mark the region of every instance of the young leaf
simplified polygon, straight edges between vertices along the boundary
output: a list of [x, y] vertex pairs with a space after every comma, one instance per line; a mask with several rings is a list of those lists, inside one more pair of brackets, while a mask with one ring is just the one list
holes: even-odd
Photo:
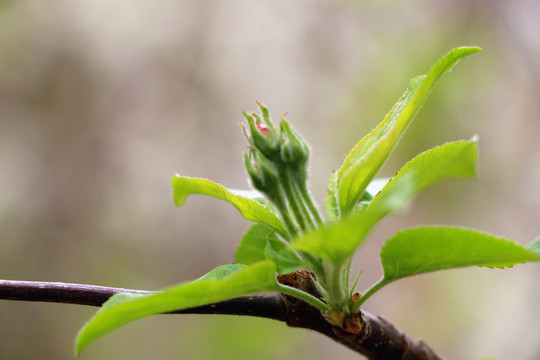
[[281, 274], [287, 274], [306, 266], [306, 265], [289, 245], [279, 240], [274, 231], [263, 225], [257, 224], [253, 224], [250, 228], [244, 235], [241, 240], [237, 249], [235, 261], [240, 264], [249, 265], [260, 261], [269, 260], [273, 262], [277, 268], [277, 272]]
[[501, 268], [510, 267], [530, 261], [540, 261], [540, 255], [518, 244], [504, 238], [481, 232], [464, 228], [427, 226], [408, 229], [396, 233], [392, 238], [388, 239], [381, 249], [380, 255], [383, 267], [383, 277], [363, 294], [353, 307], [353, 311], [357, 311], [366, 300], [383, 287], [399, 279], [424, 273], [447, 269], [474, 266], [480, 266], [492, 268]]
[[299, 238], [293, 240], [293, 247], [297, 249], [311, 253], [322, 258], [328, 259], [334, 263], [340, 263], [352, 255], [355, 251], [362, 243], [369, 232], [378, 221], [387, 214], [402, 207], [406, 203], [413, 191], [413, 175], [409, 173], [396, 179], [394, 187], [400, 191], [393, 191], [381, 192], [373, 201], [377, 200], [376, 206], [368, 206], [365, 210], [348, 215], [336, 222], [322, 227]]
[[475, 176], [475, 167], [477, 152], [475, 140], [448, 143], [421, 153], [403, 166], [400, 170], [382, 189], [364, 209], [342, 220], [296, 240], [294, 244], [295, 248], [304, 250], [337, 263], [352, 255], [361, 244], [373, 226], [389, 213], [402, 207], [416, 193], [438, 181], [447, 178], [471, 178]]
[[84, 326], [79, 332], [76, 341], [76, 351], [78, 355], [91, 343], [106, 334], [132, 321], [148, 316], [217, 302], [240, 296], [263, 291], [279, 291], [280, 287], [275, 278], [276, 267], [270, 262], [260, 262], [247, 267], [235, 264], [231, 266], [220, 267], [218, 271], [212, 272], [203, 278], [171, 287], [157, 293], [149, 295], [137, 295], [119, 294], [114, 296], [104, 304], [102, 308]]
[[260, 203], [256, 201], [236, 194], [222, 185], [206, 179], [186, 177], [175, 175], [172, 179], [173, 194], [175, 203], [178, 206], [182, 205], [188, 196], [192, 194], [199, 194], [211, 196], [220, 199], [224, 200], [230, 203], [238, 209], [244, 218], [251, 221], [266, 225], [275, 230], [280, 234], [284, 236], [287, 234], [279, 217], [270, 210]]
[[275, 213], [277, 212], [277, 211], [274, 206], [265, 196], [265, 195], [258, 191], [254, 189], [245, 190], [243, 189], [229, 189], [229, 191], [235, 195], [243, 197], [249, 199], [253, 200], [261, 204], [268, 209]]
[[332, 172], [329, 177], [328, 183], [327, 194], [324, 200], [324, 208], [328, 218], [331, 223], [339, 219], [339, 210], [337, 202], [336, 193], [336, 188], [337, 174]]
[[[362, 195], [370, 181], [376, 174], [392, 150], [399, 137], [405, 130], [406, 126], [413, 117], [403, 119], [401, 123], [396, 122], [399, 116], [406, 106], [411, 100], [416, 91], [420, 86], [425, 76], [421, 76], [411, 80], [408, 88], [398, 101], [392, 108], [383, 121], [369, 134], [362, 139], [350, 152], [337, 174], [336, 196], [339, 209], [341, 214], [348, 214]], [[389, 131], [395, 129], [392, 133]]]
[[290, 245], [283, 242], [276, 238], [272, 239], [269, 239], [264, 250], [264, 254], [268, 260], [272, 261], [276, 265], [278, 273], [283, 274], [288, 274], [307, 266], [304, 262], [291, 247]]
[[460, 141], [448, 143], [428, 150], [418, 155], [404, 165], [399, 171], [383, 188], [380, 192], [371, 202], [368, 206], [368, 209], [380, 206], [378, 202], [386, 202], [385, 197], [390, 193], [406, 192], [406, 189], [401, 188], [402, 181], [397, 181], [404, 176], [413, 179], [413, 185], [407, 195], [407, 199], [411, 197], [423, 189], [443, 179], [463, 179], [474, 178], [476, 174], [476, 166], [477, 152], [476, 139], [469, 141]]
[[274, 231], [263, 225], [259, 224], [253, 224], [243, 236], [237, 248], [235, 260], [238, 264], [250, 265], [257, 262], [265, 260], [265, 248], [269, 239], [273, 239], [278, 240]]
[[223, 280], [233, 275], [237, 272], [246, 268], [246, 266], [242, 264], [225, 264], [227, 265], [222, 265], [215, 268], [206, 274], [199, 278], [192, 282], [198, 281], [207, 280]]
[[368, 185], [378, 171], [417, 112], [424, 102], [438, 78], [445, 72], [449, 70], [462, 58], [475, 52], [482, 51], [476, 47], [454, 48], [437, 62], [426, 75], [417, 77], [411, 80], [409, 87], [379, 125], [353, 148], [345, 160], [337, 175], [337, 201], [341, 214], [348, 214], [360, 198]]
[[402, 278], [419, 274], [438, 270], [470, 266], [483, 266], [493, 268], [503, 268], [527, 262], [540, 260], [540, 256], [520, 245], [509, 240], [489, 234], [468, 229], [451, 227], [419, 227], [401, 231], [397, 233], [384, 244], [380, 252], [384, 273], [384, 279], [386, 283]]

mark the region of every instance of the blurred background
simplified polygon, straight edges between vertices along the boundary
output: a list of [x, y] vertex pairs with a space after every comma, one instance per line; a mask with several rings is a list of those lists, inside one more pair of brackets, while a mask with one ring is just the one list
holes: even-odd
[[[249, 225], [228, 203], [194, 196], [181, 208], [174, 208], [169, 181], [174, 173], [209, 178], [232, 188], [248, 187], [241, 154], [247, 147], [239, 125], [242, 109], [255, 110], [255, 100], [263, 100], [277, 118], [283, 113], [312, 144], [311, 183], [315, 196], [322, 204], [329, 172], [338, 169], [347, 151], [382, 119], [413, 77], [423, 73], [450, 48], [462, 45], [480, 45], [485, 51], [466, 59], [440, 82], [380, 174], [391, 177], [405, 161], [422, 151], [447, 141], [480, 137], [479, 178], [472, 182], [442, 182], [419, 195], [404, 214], [387, 217], [376, 229], [353, 264], [354, 272], [362, 271], [358, 290], [364, 290], [381, 276], [378, 253], [385, 239], [399, 229], [422, 224], [443, 224], [473, 227], [527, 244], [540, 233], [540, 2], [536, 0], [478, 0], [290, 1], [84, 0], [74, 1], [0, 0], [0, 275], [2, 279], [70, 282], [153, 290], [197, 277], [216, 266], [232, 262], [237, 241]], [[392, 284], [370, 299], [365, 308], [385, 317], [414, 337], [422, 337], [448, 359], [477, 359], [488, 355], [500, 359], [540, 359], [539, 263], [504, 271], [474, 268], [424, 275]], [[357, 359], [361, 356], [317, 334], [296, 329], [268, 320], [211, 316], [159, 316], [135, 322], [94, 343], [81, 359]], [[0, 359], [73, 359], [73, 343], [77, 330], [97, 309], [83, 306], [0, 301]]]

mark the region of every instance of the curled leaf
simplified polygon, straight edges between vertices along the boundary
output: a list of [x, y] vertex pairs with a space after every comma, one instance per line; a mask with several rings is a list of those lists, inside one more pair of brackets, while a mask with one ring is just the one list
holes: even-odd
[[286, 236], [286, 232], [279, 217], [260, 202], [251, 199], [237, 194], [232, 190], [227, 189], [222, 185], [207, 179], [187, 177], [176, 175], [172, 178], [173, 195], [176, 206], [182, 205], [188, 196], [194, 194], [198, 194], [210, 196], [227, 201], [240, 211], [243, 217], [250, 221], [266, 225], [273, 229], [283, 236]]

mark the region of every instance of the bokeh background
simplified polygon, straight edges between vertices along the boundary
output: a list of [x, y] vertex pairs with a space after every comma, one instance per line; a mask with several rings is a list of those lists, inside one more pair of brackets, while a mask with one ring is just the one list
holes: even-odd
[[[192, 196], [182, 208], [173, 207], [169, 178], [175, 173], [209, 178], [236, 189], [248, 186], [241, 156], [246, 146], [240, 127], [242, 109], [255, 109], [255, 99], [265, 102], [277, 117], [283, 113], [312, 144], [311, 182], [315, 196], [322, 203], [328, 174], [339, 167], [348, 150], [383, 118], [413, 76], [424, 73], [432, 63], [453, 46], [478, 45], [486, 50], [465, 60], [443, 78], [380, 174], [388, 177], [413, 155], [447, 141], [480, 137], [479, 180], [472, 182], [444, 182], [420, 194], [405, 213], [384, 219], [353, 263], [355, 272], [363, 271], [358, 289], [365, 289], [381, 275], [378, 248], [398, 229], [421, 224], [448, 224], [472, 227], [527, 243], [540, 234], [540, 2], [535, 0], [477, 0], [291, 1], [83, 0], [75, 1], [1, 0], [0, 9], [0, 278], [84, 283], [142, 289], [156, 289], [197, 277], [218, 265], [232, 262], [236, 243], [249, 225], [228, 203]], [[383, 315], [414, 337], [421, 337], [449, 359], [540, 359], [539, 263], [507, 270], [467, 269], [424, 275], [392, 284], [370, 299], [365, 308]], [[322, 336], [267, 320], [210, 316], [160, 316], [135, 322], [95, 343], [82, 355], [81, 359], [357, 359], [362, 357]], [[78, 329], [97, 309], [81, 306], [0, 301], [0, 359], [73, 359], [73, 340]]]

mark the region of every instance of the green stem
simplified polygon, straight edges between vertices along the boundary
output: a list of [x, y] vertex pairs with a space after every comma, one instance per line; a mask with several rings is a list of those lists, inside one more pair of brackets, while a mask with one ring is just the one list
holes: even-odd
[[352, 312], [354, 313], [358, 312], [361, 306], [366, 300], [383, 287], [387, 285], [389, 282], [383, 277], [376, 283], [371, 286], [365, 293], [361, 295], [360, 299], [354, 304], [352, 308]]
[[285, 226], [289, 234], [289, 241], [296, 237], [298, 233], [298, 231], [293, 221], [287, 211], [286, 210], [284, 211], [280, 211], [281, 214], [284, 221]]
[[347, 294], [346, 285], [344, 284], [343, 267], [344, 264], [342, 263], [337, 264], [326, 261], [324, 261], [326, 273], [326, 277], [324, 282], [324, 286], [328, 295], [329, 300], [333, 309], [334, 310], [339, 312], [342, 309], [347, 312], [349, 311], [347, 304]]
[[324, 223], [314, 202], [305, 183], [301, 183], [303, 184], [298, 184], [299, 187], [303, 197], [304, 201], [307, 205], [312, 215], [315, 219], [316, 223], [320, 226], [324, 224]]
[[351, 300], [349, 284], [350, 271], [350, 267], [352, 259], [352, 257], [349, 257], [343, 262], [343, 266], [341, 270], [343, 280], [342, 280], [345, 291], [347, 303], [347, 305], [349, 308], [351, 304], [352, 306]]
[[291, 206], [293, 214], [301, 230], [304, 231], [306, 230], [306, 225], [304, 215], [300, 210], [297, 197], [292, 183], [289, 175], [283, 165], [282, 165], [277, 168], [279, 168], [280, 182], [282, 186], [290, 206]]
[[306, 302], [312, 305], [322, 311], [325, 312], [330, 310], [329, 306], [319, 299], [310, 294], [307, 293], [295, 288], [285, 285], [278, 283], [278, 286], [276, 290], [282, 293], [293, 296]]
[[[302, 214], [306, 214], [305, 215], [304, 217], [309, 227], [309, 228], [313, 229], [316, 228], [315, 224], [306, 206], [306, 202], [302, 195], [301, 195], [298, 200], [299, 206], [300, 204]], [[295, 188], [295, 193], [303, 195], [301, 190], [297, 182]]]
[[273, 203], [274, 203], [283, 220], [285, 227], [289, 235], [288, 241], [290, 241], [298, 234], [298, 230], [291, 217], [287, 206], [285, 201], [281, 195], [278, 199], [273, 199]]

